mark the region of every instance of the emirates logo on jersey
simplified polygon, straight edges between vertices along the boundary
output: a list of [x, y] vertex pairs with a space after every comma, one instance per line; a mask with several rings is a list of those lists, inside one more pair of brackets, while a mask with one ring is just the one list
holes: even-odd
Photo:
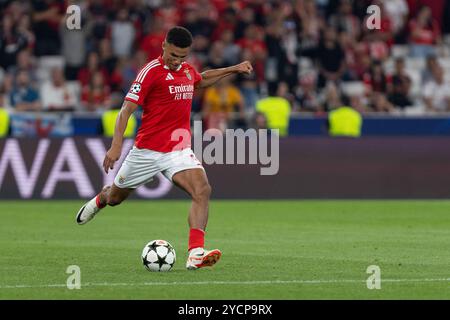
[[192, 80], [191, 76], [188, 69], [185, 69], [184, 71], [186, 75], [189, 80]]

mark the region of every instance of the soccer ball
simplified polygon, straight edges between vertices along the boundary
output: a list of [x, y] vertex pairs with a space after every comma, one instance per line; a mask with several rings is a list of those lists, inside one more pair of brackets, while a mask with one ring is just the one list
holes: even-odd
[[164, 240], [154, 240], [146, 244], [142, 252], [142, 261], [144, 266], [148, 271], [157, 272], [165, 272], [171, 270], [176, 260], [176, 254], [174, 249], [170, 243]]

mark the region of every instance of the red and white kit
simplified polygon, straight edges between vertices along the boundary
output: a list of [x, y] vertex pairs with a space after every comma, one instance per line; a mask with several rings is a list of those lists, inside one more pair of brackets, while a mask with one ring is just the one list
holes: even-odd
[[177, 70], [173, 71], [166, 66], [161, 57], [146, 64], [140, 71], [126, 96], [125, 100], [138, 104], [143, 108], [142, 122], [136, 137], [135, 144], [122, 165], [115, 179], [114, 183], [120, 188], [135, 188], [150, 181], [157, 173], [162, 172], [170, 181], [175, 173], [186, 169], [199, 168], [203, 169], [202, 165], [196, 158], [190, 147], [190, 116], [195, 84], [203, 78], [191, 65], [185, 62], [181, 64]]

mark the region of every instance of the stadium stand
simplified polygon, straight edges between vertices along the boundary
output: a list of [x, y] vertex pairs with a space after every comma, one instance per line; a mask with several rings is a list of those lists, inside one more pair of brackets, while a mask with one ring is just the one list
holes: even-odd
[[[342, 100], [348, 97], [352, 107], [364, 117], [364, 124], [379, 120], [380, 135], [410, 132], [403, 124], [424, 121], [420, 128], [430, 128], [424, 134], [449, 134], [448, 126], [450, 106], [450, 90], [441, 89], [450, 85], [450, 19], [450, 1], [446, 0], [315, 0], [243, 0], [239, 1], [211, 0], [174, 0], [168, 1], [120, 0], [25, 0], [27, 1], [0, 1], [0, 70], [1, 106], [11, 115], [21, 112], [11, 102], [11, 94], [17, 90], [19, 71], [27, 70], [33, 89], [41, 92], [39, 110], [29, 110], [40, 113], [49, 111], [42, 94], [56, 69], [64, 70], [62, 97], [70, 100], [70, 106], [65, 102], [60, 104], [73, 115], [74, 132], [84, 132], [90, 122], [83, 123], [80, 119], [96, 121], [97, 134], [101, 134], [101, 117], [103, 112], [117, 107], [140, 68], [145, 62], [159, 55], [165, 32], [174, 25], [181, 25], [190, 29], [195, 39], [189, 61], [200, 70], [225, 66], [247, 59], [251, 61], [255, 71], [253, 77], [236, 77], [233, 81], [244, 99], [246, 121], [242, 121], [242, 107], [234, 109], [236, 115], [228, 117], [227, 127], [248, 126], [262, 115], [256, 111], [256, 103], [282, 83], [288, 87], [283, 96], [292, 105], [289, 135], [301, 134], [310, 125], [321, 124], [311, 132], [324, 132], [321, 127], [329, 112], [343, 105]], [[79, 6], [81, 14], [80, 29], [71, 30], [66, 26], [70, 14], [65, 11], [71, 5]], [[193, 119], [201, 119], [206, 106], [204, 92], [198, 91], [193, 104]], [[379, 28], [369, 29], [367, 7], [377, 5], [381, 11]], [[430, 107], [426, 94], [440, 96], [441, 106]], [[440, 69], [443, 74], [442, 86], [430, 86], [437, 74]], [[404, 63], [404, 74], [397, 76], [396, 62], [401, 58]], [[399, 130], [384, 130], [386, 121], [397, 123]], [[362, 134], [368, 133], [363, 127]]]

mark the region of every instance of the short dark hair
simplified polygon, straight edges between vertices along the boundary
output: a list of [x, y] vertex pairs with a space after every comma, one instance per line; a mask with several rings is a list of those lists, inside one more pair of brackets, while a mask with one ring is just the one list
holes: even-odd
[[178, 26], [171, 28], [168, 32], [166, 38], [166, 42], [172, 44], [177, 47], [182, 48], [186, 48], [191, 46], [193, 40], [191, 32], [185, 28], [180, 26]]

